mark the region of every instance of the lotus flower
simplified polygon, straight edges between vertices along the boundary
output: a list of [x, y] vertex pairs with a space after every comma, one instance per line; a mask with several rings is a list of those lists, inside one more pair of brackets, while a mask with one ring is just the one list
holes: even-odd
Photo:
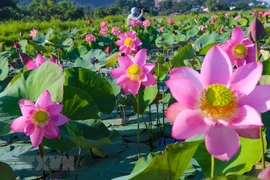
[[103, 28], [107, 26], [107, 22], [106, 21], [102, 21], [101, 23], [100, 21], [100, 27]]
[[201, 32], [204, 32], [204, 27], [205, 29], [204, 25], [202, 25], [199, 27]]
[[133, 20], [130, 20], [129, 24], [131, 25], [129, 26], [136, 27], [137, 25], [137, 21], [132, 19]]
[[164, 26], [161, 26], [158, 31], [161, 32], [163, 32], [165, 30]]
[[239, 16], [235, 16], [234, 20], [235, 18], [235, 21], [238, 21], [241, 17], [241, 15], [237, 15]]
[[141, 20], [137, 20], [136, 22], [136, 26], [139, 27], [140, 27], [144, 24], [143, 23]]
[[143, 49], [139, 51], [138, 52], [134, 57], [130, 55], [122, 56], [118, 56], [118, 62], [120, 66], [120, 67], [113, 70], [110, 74], [113, 78], [118, 78], [116, 84], [123, 87], [122, 88], [123, 92], [126, 94], [130, 92], [135, 96], [138, 92], [141, 85], [146, 86], [151, 86], [156, 84], [156, 81], [154, 77], [151, 72], [155, 66], [155, 64], [153, 63], [146, 63], [146, 59], [147, 55], [145, 49]]
[[59, 137], [59, 130], [58, 126], [60, 126], [68, 122], [69, 120], [68, 118], [60, 113], [63, 108], [63, 104], [53, 103], [51, 97], [50, 92], [46, 90], [39, 96], [35, 104], [31, 101], [26, 99], [19, 100], [19, 104], [22, 114], [22, 116], [18, 118], [13, 121], [10, 127], [12, 131], [17, 132], [24, 132], [28, 136], [30, 136], [31, 142], [34, 147], [36, 147], [40, 145], [42, 141], [44, 136], [49, 139], [55, 139]]
[[258, 17], [262, 17], [263, 16], [263, 12], [259, 12], [258, 15]]
[[255, 18], [257, 15], [257, 13], [256, 12], [252, 12], [252, 16]]
[[213, 14], [213, 16], [211, 16], [211, 20], [213, 24], [214, 23], [216, 22], [216, 18]]
[[259, 173], [258, 178], [264, 180], [269, 180], [270, 178], [270, 167], [267, 167], [267, 168], [263, 170]]
[[134, 30], [127, 32], [123, 34], [119, 34], [120, 40], [116, 41], [116, 43], [119, 47], [119, 51], [122, 52], [126, 53], [124, 54], [129, 54], [130, 52], [135, 53], [137, 52], [137, 47], [141, 45], [142, 43], [138, 38], [137, 40], [136, 33]]
[[117, 26], [114, 26], [112, 29], [111, 33], [117, 36], [121, 33], [121, 29]]
[[148, 20], [144, 20], [143, 22], [143, 26], [146, 28], [150, 26], [151, 22]]
[[91, 24], [92, 24], [93, 21], [90, 19], [88, 19], [88, 23]]
[[205, 134], [205, 142], [208, 152], [216, 158], [223, 161], [228, 161], [237, 153], [240, 145], [239, 136], [250, 138], [260, 138], [259, 127], [264, 125], [263, 124], [259, 113], [267, 112], [270, 108], [270, 85], [266, 85], [256, 86], [261, 76], [262, 70], [262, 62], [253, 62], [240, 67], [233, 72], [231, 62], [227, 54], [218, 46], [213, 46], [206, 55], [201, 68], [201, 74], [189, 67], [180, 67], [172, 70], [170, 74], [170, 78], [166, 83], [177, 102], [171, 105], [165, 113], [169, 121], [173, 124], [172, 131], [172, 136], [177, 139], [187, 139], [198, 135]]
[[230, 13], [226, 12], [228, 13], [225, 13], [225, 17], [228, 18], [230, 17]]
[[105, 35], [108, 34], [108, 28], [106, 27], [104, 27], [100, 29], [100, 33], [101, 35]]
[[[38, 54], [35, 61], [33, 60], [29, 60], [25, 62], [26, 67], [29, 71], [30, 70], [37, 68], [43, 64], [45, 62], [47, 62], [44, 57], [40, 54]], [[50, 62], [58, 64], [58, 61], [53, 58], [53, 59], [50, 60]], [[60, 63], [59, 65], [62, 67], [62, 66]]]
[[246, 39], [244, 33], [240, 27], [237, 27], [233, 30], [231, 39], [229, 40], [225, 43], [221, 45], [221, 48], [223, 48], [229, 56], [233, 66], [235, 65], [238, 67], [239, 67], [247, 63], [253, 62], [257, 59], [255, 57], [256, 55], [256, 48], [254, 44], [247, 38]]
[[91, 34], [87, 34], [85, 35], [85, 39], [88, 43], [92, 43], [94, 40], [95, 39], [93, 35]]
[[34, 39], [37, 35], [38, 34], [38, 30], [37, 30], [33, 28], [34, 29], [30, 30], [30, 35], [28, 36], [30, 36]]
[[172, 18], [168, 18], [168, 24], [170, 25], [174, 24], [174, 19]]

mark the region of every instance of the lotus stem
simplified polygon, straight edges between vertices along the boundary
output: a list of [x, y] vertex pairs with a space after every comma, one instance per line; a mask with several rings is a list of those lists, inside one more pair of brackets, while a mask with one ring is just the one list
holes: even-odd
[[262, 163], [262, 170], [265, 169], [265, 158], [264, 154], [265, 154], [264, 150], [264, 146], [263, 131], [261, 126], [260, 128], [260, 135], [261, 145], [261, 149], [262, 161], [261, 159]]
[[138, 94], [136, 95], [137, 101], [137, 139], [138, 143], [137, 141], [138, 145], [137, 143], [138, 153], [138, 159], [140, 159], [140, 127], [139, 112], [140, 112], [139, 109], [140, 108], [139, 103], [139, 95]]
[[78, 167], [80, 159], [81, 153], [82, 153], [82, 149], [80, 147], [79, 149], [78, 158], [76, 164], [76, 180], [78, 179]]
[[256, 52], [256, 61], [259, 61], [259, 47], [258, 42], [255, 42]]
[[211, 178], [215, 177], [214, 176], [215, 168], [215, 160], [214, 156], [211, 155]]
[[162, 118], [163, 124], [163, 129], [164, 141], [164, 145], [166, 145], [166, 140], [165, 133], [166, 135], [165, 130], [165, 123], [164, 110], [165, 112], [164, 103], [164, 95], [165, 97], [164, 90], [164, 81], [162, 84], [162, 110], [163, 114]]
[[[44, 161], [44, 158], [43, 158], [45, 155], [44, 145], [42, 143], [39, 145], [39, 149], [42, 162], [42, 177], [45, 178], [45, 170], [44, 163], [45, 165]], [[48, 164], [46, 163], [49, 170], [50, 178], [53, 179], [52, 173], [51, 170], [49, 163]]]

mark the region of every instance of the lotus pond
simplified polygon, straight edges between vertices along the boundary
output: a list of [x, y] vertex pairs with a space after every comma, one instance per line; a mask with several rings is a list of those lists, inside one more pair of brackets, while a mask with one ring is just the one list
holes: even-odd
[[175, 17], [151, 19], [143, 21], [132, 21], [130, 27], [111, 20], [96, 22], [89, 20], [84, 26], [59, 32], [54, 26], [48, 29], [29, 28], [29, 37], [14, 39], [14, 47], [2, 48], [0, 55], [0, 165], [1, 179], [89, 179], [106, 180], [111, 179], [120, 180], [133, 179], [144, 180], [161, 179], [166, 180], [189, 179], [270, 179], [268, 165], [270, 156], [267, 138], [267, 128], [270, 124], [270, 40], [270, 25], [267, 18], [270, 11], [263, 12], [240, 12], [193, 15], [180, 21], [174, 20]]

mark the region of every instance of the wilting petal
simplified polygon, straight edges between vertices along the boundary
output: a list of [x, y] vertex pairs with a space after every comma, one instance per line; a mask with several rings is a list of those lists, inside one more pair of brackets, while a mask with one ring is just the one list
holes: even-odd
[[269, 110], [270, 110], [270, 85], [259, 85], [261, 86], [256, 86], [254, 90], [248, 95], [243, 97], [239, 100], [239, 104], [241, 105], [245, 105], [245, 104], [250, 106], [254, 108], [254, 109], [260, 113], [263, 113]]
[[260, 137], [260, 133], [259, 128], [253, 128], [249, 129], [236, 129], [236, 133], [237, 132], [239, 136], [251, 139], [259, 139]]
[[24, 132], [26, 136], [30, 136], [35, 130], [36, 127], [35, 126], [32, 122], [28, 122], [25, 127]]
[[36, 106], [38, 107], [45, 108], [48, 106], [53, 104], [52, 101], [50, 93], [47, 89], [46, 91], [43, 92], [38, 98], [36, 102]]
[[44, 132], [43, 128], [35, 128], [35, 131], [30, 135], [30, 139], [33, 146], [33, 147], [37, 148], [36, 147], [40, 145], [43, 139], [44, 133]]
[[28, 61], [27, 60], [26, 65], [27, 70], [31, 70], [37, 68], [38, 67], [35, 61]]
[[62, 114], [58, 114], [58, 115], [51, 117], [50, 122], [49, 120], [49, 125], [54, 126], [60, 126], [68, 122], [69, 122], [69, 118], [68, 118]]
[[49, 116], [54, 116], [58, 114], [62, 111], [63, 107], [63, 105], [61, 104], [53, 104], [51, 105], [46, 107], [47, 112], [51, 115]]
[[147, 74], [146, 77], [147, 77], [147, 81], [146, 82], [142, 82], [143, 85], [148, 86], [152, 86], [156, 84], [156, 80], [152, 74]]
[[118, 78], [124, 74], [126, 74], [126, 70], [121, 67], [120, 68], [116, 68], [111, 71], [110, 76], [112, 76], [114, 78]]
[[176, 118], [180, 112], [186, 109], [186, 107], [181, 104], [183, 103], [178, 102], [174, 102], [176, 103], [171, 104], [167, 110], [166, 112], [165, 110], [165, 114], [168, 120], [171, 124], [173, 124]]
[[173, 124], [172, 131], [172, 137], [174, 137], [176, 139], [184, 140], [195, 136], [203, 134], [208, 131], [209, 127], [205, 122], [204, 123], [203, 116], [198, 111], [194, 110], [186, 109], [179, 113], [175, 120]]
[[198, 89], [200, 91], [202, 91], [203, 87], [202, 83], [201, 82], [201, 78], [199, 73], [193, 69], [188, 67], [178, 67], [180, 68], [175, 68], [171, 70], [170, 75], [170, 79], [176, 79], [185, 78], [191, 80]]
[[134, 64], [137, 64], [141, 66], [146, 63], [146, 58], [147, 54], [146, 53], [146, 49], [140, 49], [142, 50], [138, 51], [134, 59], [135, 60]]
[[128, 83], [129, 89], [129, 90], [134, 96], [137, 95], [138, 92], [140, 87], [140, 82], [136, 81], [131, 81]]
[[38, 54], [36, 58], [36, 62], [37, 66], [39, 66], [45, 62], [46, 62], [46, 61], [42, 55], [40, 54]]
[[232, 128], [243, 129], [252, 128], [256, 128], [262, 126], [263, 126], [263, 124], [260, 115], [256, 110], [251, 107], [247, 105], [245, 105], [239, 108], [238, 107], [238, 111], [236, 117], [232, 119], [230, 123], [229, 124]]
[[24, 132], [24, 129], [26, 125], [30, 120], [30, 119], [23, 116], [20, 117], [15, 119], [12, 123], [10, 127], [11, 130], [15, 132]]
[[232, 35], [231, 39], [235, 41], [240, 43], [245, 37], [244, 33], [240, 27], [235, 27], [232, 33]]
[[59, 129], [60, 128], [49, 125], [47, 125], [44, 129], [44, 136], [49, 139], [55, 139], [59, 137]]
[[201, 73], [201, 77], [203, 85], [206, 86], [213, 84], [222, 84], [227, 85], [229, 82], [232, 72], [232, 67], [231, 62], [227, 54], [219, 47], [215, 45], [209, 50], [204, 59], [204, 61], [202, 65]]
[[205, 141], [208, 152], [216, 158], [222, 161], [227, 161], [231, 159], [238, 152], [240, 145], [239, 137], [235, 130], [224, 126], [214, 126], [216, 127], [211, 127], [209, 131], [205, 134]]
[[184, 79], [174, 79], [166, 81], [166, 85], [168, 86], [174, 98], [179, 102], [183, 104], [183, 106], [188, 107], [186, 108], [192, 109], [197, 105], [198, 101], [198, 90], [195, 86], [190, 80]]
[[131, 64], [132, 66], [132, 62], [131, 59], [127, 56], [122, 57], [124, 56], [118, 56], [118, 62], [120, 66], [122, 69], [127, 69]]
[[253, 91], [257, 84], [261, 76], [262, 72], [262, 63], [260, 62], [255, 62], [253, 63], [249, 63], [244, 66], [242, 66], [234, 71], [231, 78], [231, 89], [244, 94], [247, 95]]

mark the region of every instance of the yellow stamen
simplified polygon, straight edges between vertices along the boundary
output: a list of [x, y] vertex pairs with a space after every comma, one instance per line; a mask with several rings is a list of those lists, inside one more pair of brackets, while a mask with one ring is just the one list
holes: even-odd
[[241, 44], [237, 44], [234, 48], [233, 46], [233, 50], [231, 51], [233, 51], [233, 55], [237, 58], [243, 58], [247, 55], [248, 51], [247, 47], [245, 45]]
[[132, 47], [133, 46], [133, 42], [131, 38], [126, 38], [124, 42], [124, 45], [128, 47]]
[[38, 110], [36, 110], [32, 115], [32, 120], [33, 124], [34, 124], [39, 127], [43, 127], [48, 124], [49, 117], [49, 113], [47, 111], [40, 109]]
[[212, 120], [221, 120], [219, 119], [226, 120], [230, 120], [236, 112], [237, 105], [237, 101], [236, 98], [231, 90], [225, 86], [220, 84], [215, 84], [210, 86], [204, 90], [200, 99], [200, 108], [203, 114], [207, 117]]
[[140, 79], [142, 75], [142, 71], [141, 67], [136, 64], [134, 64], [130, 66], [129, 67], [127, 70], [127, 74], [130, 80], [136, 80], [136, 81]]

